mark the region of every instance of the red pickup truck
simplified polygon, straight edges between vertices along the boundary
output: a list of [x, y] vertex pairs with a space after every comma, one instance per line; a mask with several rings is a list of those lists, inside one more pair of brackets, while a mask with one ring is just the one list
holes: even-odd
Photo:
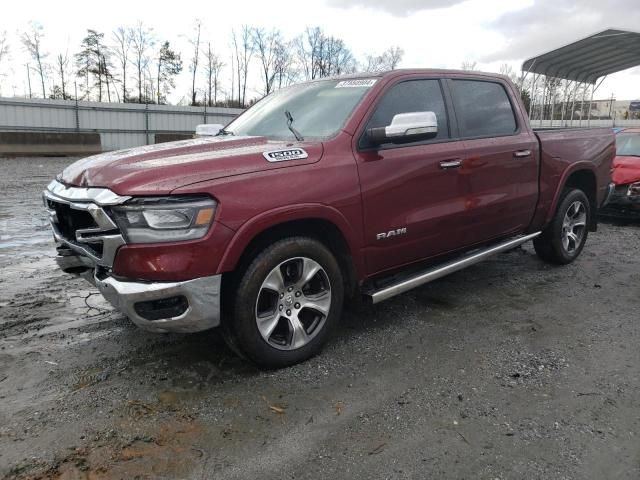
[[438, 70], [399, 70], [390, 72], [318, 80], [289, 87], [267, 96], [213, 136], [101, 154], [72, 163], [43, 192], [58, 247], [57, 261], [64, 271], [86, 276], [112, 304], [142, 328], [154, 331], [193, 332], [220, 326], [232, 349], [263, 366], [278, 367], [299, 362], [318, 352], [341, 315], [342, 303], [364, 297], [376, 303], [532, 239], [539, 257], [558, 264], [570, 263], [581, 253], [589, 231], [596, 228], [595, 211], [605, 203], [612, 190], [609, 174], [616, 147], [611, 129], [589, 129], [533, 131], [515, 86], [505, 77], [481, 73]]

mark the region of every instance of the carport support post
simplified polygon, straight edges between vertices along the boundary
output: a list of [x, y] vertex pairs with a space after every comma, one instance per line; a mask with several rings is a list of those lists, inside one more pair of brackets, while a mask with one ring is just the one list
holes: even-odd
[[599, 83], [596, 78], [592, 86], [591, 101], [589, 107], [589, 115], [588, 126], [590, 122], [591, 107], [593, 102], [594, 94], [598, 89], [607, 77], [608, 75], [603, 76], [600, 81]]
[[585, 87], [583, 88], [581, 104], [581, 110], [580, 115], [579, 126], [582, 126], [583, 117], [584, 109], [584, 103], [586, 95], [587, 87], [586, 81], [585, 83]]
[[532, 86], [531, 88], [530, 103], [530, 107], [529, 116], [530, 120], [533, 120], [535, 116], [535, 98], [536, 86], [539, 75], [534, 73], [533, 78]]
[[553, 85], [553, 89], [552, 89], [550, 94], [551, 100], [551, 107], [550, 124], [550, 128], [553, 128], [554, 115], [555, 105], [555, 78], [552, 79]]
[[560, 125], [562, 126], [564, 121], [566, 108], [568, 103], [568, 99], [567, 94], [571, 85], [571, 81], [567, 80], [565, 80], [565, 85], [563, 97], [562, 102], [562, 106], [561, 121]]
[[539, 127], [542, 128], [544, 114], [545, 102], [546, 93], [548, 80], [546, 76], [545, 76], [544, 80], [542, 96], [542, 99], [540, 107], [540, 118]]
[[149, 118], [148, 103], [145, 103], [145, 131], [146, 145], [149, 145]]
[[571, 122], [573, 122], [575, 110], [575, 101], [578, 87], [580, 84], [579, 85], [577, 81], [574, 88], [571, 111], [571, 119], [570, 117]]
[[590, 125], [590, 121], [591, 111], [594, 95], [595, 88], [595, 84], [592, 84], [591, 91], [590, 100], [588, 108], [588, 112], [587, 127], [591, 126]]
[[75, 106], [74, 111], [75, 109], [75, 115], [76, 131], [79, 132], [80, 130], [79, 108], [78, 102], [77, 87], [77, 82], [74, 82], [75, 94]]

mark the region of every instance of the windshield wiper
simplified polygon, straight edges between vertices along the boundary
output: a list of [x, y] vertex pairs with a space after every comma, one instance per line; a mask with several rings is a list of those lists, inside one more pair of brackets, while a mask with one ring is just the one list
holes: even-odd
[[290, 112], [291, 111], [286, 110], [284, 113], [287, 119], [287, 126], [289, 129], [293, 134], [298, 141], [303, 141], [304, 139], [302, 135], [292, 126], [293, 120], [293, 118]]
[[216, 136], [220, 136], [235, 135], [233, 132], [224, 128], [223, 129], [222, 127], [216, 135]]

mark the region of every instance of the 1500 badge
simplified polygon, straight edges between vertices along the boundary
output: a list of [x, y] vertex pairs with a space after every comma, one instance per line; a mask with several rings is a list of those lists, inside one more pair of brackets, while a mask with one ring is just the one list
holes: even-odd
[[379, 240], [391, 238], [396, 236], [403, 235], [407, 233], [407, 227], [402, 227], [404, 228], [400, 228], [386, 232], [381, 232], [376, 235], [376, 239]]
[[278, 162], [282, 161], [304, 159], [308, 158], [308, 154], [304, 149], [300, 148], [293, 148], [289, 149], [277, 150], [265, 152], [264, 151], [263, 155], [266, 160], [270, 162]]

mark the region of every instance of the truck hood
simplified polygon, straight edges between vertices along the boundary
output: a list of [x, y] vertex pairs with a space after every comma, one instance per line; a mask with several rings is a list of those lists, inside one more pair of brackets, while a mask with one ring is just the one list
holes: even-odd
[[[140, 147], [104, 153], [82, 159], [70, 165], [58, 176], [58, 180], [68, 185], [87, 187], [105, 187], [121, 195], [150, 195], [167, 194], [175, 189], [192, 183], [267, 170], [317, 162], [322, 156], [322, 143], [274, 141], [263, 137], [247, 137], [222, 136], [199, 138]], [[267, 155], [274, 151], [276, 155]]]
[[640, 182], [640, 157], [636, 156], [616, 156], [613, 162], [612, 180], [617, 185], [624, 185], [637, 182]]

